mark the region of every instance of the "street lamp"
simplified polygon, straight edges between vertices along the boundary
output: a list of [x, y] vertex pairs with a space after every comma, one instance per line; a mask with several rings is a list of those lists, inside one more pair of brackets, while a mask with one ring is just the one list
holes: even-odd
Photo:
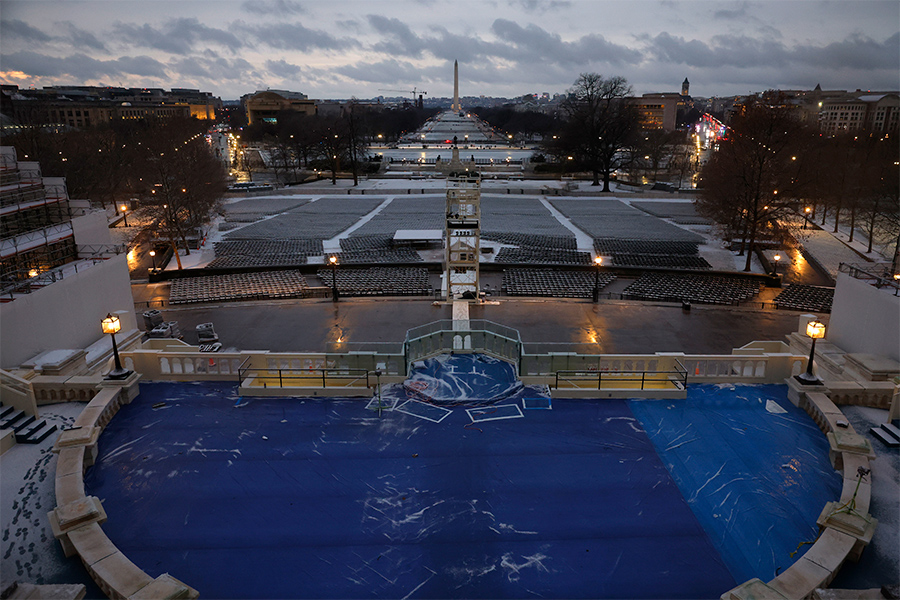
[[820, 385], [823, 383], [813, 373], [813, 366], [816, 340], [825, 337], [825, 325], [817, 321], [809, 321], [807, 325], [806, 333], [812, 340], [810, 353], [806, 372], [795, 377], [795, 379], [804, 385]]
[[118, 317], [108, 314], [101, 322], [101, 327], [104, 334], [111, 334], [112, 346], [114, 354], [115, 368], [107, 375], [105, 379], [112, 380], [125, 380], [132, 372], [122, 368], [114, 334], [120, 331], [120, 321]]
[[805, 218], [804, 229], [807, 229], [809, 224], [811, 209], [811, 207], [807, 206], [804, 210], [805, 214]]
[[329, 262], [332, 268], [332, 296], [333, 302], [339, 302], [339, 295], [338, 288], [336, 283], [336, 279], [337, 257], [332, 255], [329, 259]]
[[128, 209], [127, 205], [123, 204], [120, 207], [121, 213], [122, 211], [123, 217], [124, 227], [128, 227], [127, 220], [127, 209]]
[[777, 275], [777, 271], [779, 262], [781, 259], [781, 255], [777, 253], [774, 257], [774, 270], [773, 275]]
[[600, 268], [602, 264], [602, 256], [598, 256], [594, 259], [594, 263], [596, 267], [595, 274], [595, 278], [593, 292], [593, 302], [598, 304], [599, 298], [599, 280]]
[[156, 269], [155, 258], [156, 254], [155, 250], [150, 250], [149, 253], [150, 258], [151, 256], [152, 264], [152, 270], [155, 271]]

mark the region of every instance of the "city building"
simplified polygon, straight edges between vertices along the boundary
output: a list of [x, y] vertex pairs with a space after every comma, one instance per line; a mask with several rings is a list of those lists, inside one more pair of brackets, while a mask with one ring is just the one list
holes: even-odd
[[20, 89], [14, 85], [4, 85], [2, 89], [2, 112], [21, 125], [41, 125], [71, 127], [88, 127], [102, 123], [153, 118], [192, 117], [203, 120], [215, 120], [222, 110], [222, 101], [207, 92], [191, 89], [173, 89], [168, 92], [159, 88], [124, 88], [81, 86], [53, 86], [40, 89]]
[[629, 98], [631, 102], [637, 107], [640, 114], [643, 129], [662, 129], [666, 131], [675, 131], [677, 110], [683, 96], [675, 93], [648, 93], [638, 97]]
[[305, 94], [283, 90], [264, 90], [242, 97], [248, 121], [251, 125], [260, 122], [277, 122], [277, 113], [288, 111], [311, 115], [317, 114], [316, 103]]
[[819, 124], [822, 132], [829, 134], [862, 131], [881, 133], [897, 132], [898, 126], [898, 112], [900, 112], [900, 95], [896, 93], [866, 93], [862, 94], [858, 93], [827, 99], [819, 102]]

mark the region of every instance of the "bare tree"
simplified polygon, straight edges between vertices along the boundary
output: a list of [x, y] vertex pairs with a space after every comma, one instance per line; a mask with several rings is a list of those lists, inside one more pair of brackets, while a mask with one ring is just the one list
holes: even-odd
[[565, 149], [592, 172], [593, 180], [592, 185], [598, 185], [602, 174], [604, 192], [609, 191], [610, 176], [613, 171], [631, 162], [631, 154], [623, 150], [634, 143], [636, 135], [640, 129], [639, 115], [635, 107], [626, 100], [633, 93], [625, 78], [617, 76], [607, 78], [595, 73], [582, 73], [569, 91], [569, 97], [561, 106], [566, 119], [558, 140], [559, 146]]
[[791, 108], [771, 96], [760, 99], [751, 99], [734, 118], [726, 138], [703, 170], [703, 186], [696, 205], [702, 213], [729, 225], [731, 232], [740, 231], [742, 253], [747, 250], [744, 271], [750, 271], [752, 254], [758, 236], [765, 228], [792, 221], [797, 214], [798, 200], [803, 194], [808, 179], [804, 171], [806, 162], [797, 158], [805, 156], [802, 151], [811, 138], [810, 132], [795, 116]]

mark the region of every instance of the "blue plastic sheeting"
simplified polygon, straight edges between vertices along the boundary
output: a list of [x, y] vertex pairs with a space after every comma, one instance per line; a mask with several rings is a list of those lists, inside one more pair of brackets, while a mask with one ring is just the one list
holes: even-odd
[[103, 529], [124, 554], [154, 577], [166, 571], [196, 588], [207, 598], [524, 598], [716, 598], [736, 583], [624, 401], [555, 400], [553, 410], [528, 411], [524, 418], [482, 422], [474, 429], [464, 409], [456, 408], [439, 424], [390, 410], [379, 417], [360, 400], [308, 400], [261, 398], [237, 403], [232, 384], [141, 383], [141, 395], [114, 418], [100, 438], [100, 458], [85, 478], [88, 492], [103, 499], [109, 518]]
[[827, 438], [804, 411], [793, 406], [786, 396], [787, 388], [783, 385], [689, 385], [686, 401], [631, 401], [631, 406], [694, 512], [737, 580], [742, 582], [756, 576], [767, 582], [799, 559], [810, 546], [804, 545], [792, 556], [802, 542], [813, 542], [818, 534], [816, 520], [826, 502], [840, 498], [841, 477], [829, 464]]
[[403, 388], [429, 401], [437, 403], [461, 404], [474, 401], [480, 403], [491, 403], [511, 396], [522, 390], [523, 385], [517, 378], [515, 367], [508, 362], [483, 354], [443, 354], [436, 357], [416, 362], [410, 376], [403, 384]]

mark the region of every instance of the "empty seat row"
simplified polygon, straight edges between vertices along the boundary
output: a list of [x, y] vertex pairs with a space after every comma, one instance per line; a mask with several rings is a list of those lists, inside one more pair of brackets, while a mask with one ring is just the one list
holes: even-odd
[[672, 255], [696, 256], [698, 252], [698, 243], [689, 241], [649, 240], [636, 240], [609, 238], [596, 238], [594, 242], [594, 248], [601, 254], [614, 254], [618, 253], [625, 254]]
[[482, 239], [513, 245], [522, 248], [545, 248], [550, 249], [573, 250], [577, 250], [577, 243], [574, 236], [539, 235], [519, 232], [483, 231], [481, 235]]
[[173, 304], [270, 298], [292, 298], [303, 297], [309, 288], [305, 278], [299, 271], [277, 271], [219, 275], [174, 279], [172, 283], [169, 302]]
[[752, 279], [736, 277], [727, 277], [700, 275], [645, 274], [626, 288], [623, 292], [623, 298], [630, 299], [663, 301], [670, 302], [689, 302], [732, 305], [751, 299], [759, 293], [759, 283]]
[[549, 248], [510, 248], [504, 247], [498, 253], [494, 262], [512, 264], [546, 264], [569, 265], [592, 265], [591, 253]]
[[676, 255], [632, 254], [613, 253], [612, 258], [613, 265], [621, 266], [654, 267], [676, 269], [688, 269], [705, 270], [713, 268], [704, 258], [698, 256]]
[[391, 296], [430, 295], [434, 292], [431, 286], [427, 269], [411, 267], [374, 267], [366, 269], [343, 268], [339, 267], [335, 270], [328, 268], [318, 269], [318, 275], [325, 287], [331, 287], [335, 282], [340, 294], [348, 296]]
[[503, 275], [502, 291], [507, 295], [514, 296], [527, 296], [583, 298], [591, 297], [595, 288], [602, 289], [616, 279], [615, 275], [604, 271], [598, 275], [596, 271], [564, 271], [548, 269], [505, 269]]
[[794, 284], [785, 288], [773, 301], [777, 307], [782, 309], [799, 310], [830, 313], [834, 294], [834, 288]]

